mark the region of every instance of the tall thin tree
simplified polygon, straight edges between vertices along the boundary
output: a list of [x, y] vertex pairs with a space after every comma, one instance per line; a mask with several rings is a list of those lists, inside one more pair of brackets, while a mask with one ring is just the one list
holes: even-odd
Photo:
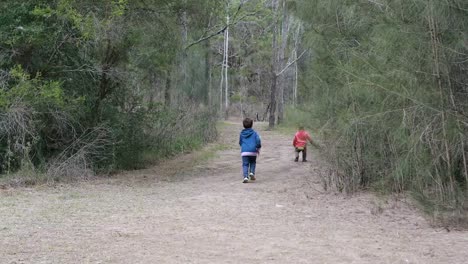
[[272, 53], [270, 70], [271, 80], [270, 92], [269, 115], [269, 127], [270, 129], [274, 128], [276, 120], [276, 107], [277, 101], [276, 97], [277, 89], [277, 73], [278, 51], [277, 35], [278, 33], [278, 0], [272, 0], [273, 16], [273, 21], [272, 44]]

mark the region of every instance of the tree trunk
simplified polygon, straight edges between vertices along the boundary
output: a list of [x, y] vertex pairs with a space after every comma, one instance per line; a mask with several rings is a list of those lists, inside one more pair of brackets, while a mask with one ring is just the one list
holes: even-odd
[[157, 97], [157, 95], [156, 94], [158, 89], [157, 84], [157, 77], [155, 73], [154, 69], [151, 69], [148, 77], [146, 78], [148, 78], [151, 89], [149, 92], [148, 104], [148, 108], [149, 110], [153, 109], [154, 105], [155, 97]]
[[300, 36], [301, 24], [298, 24], [297, 26], [297, 30], [294, 37], [295, 44], [294, 45], [293, 57], [296, 62], [295, 63], [295, 76], [293, 90], [293, 103], [295, 107], [297, 103], [298, 93], [298, 62], [297, 64], [298, 55], [297, 51], [299, 46], [299, 40]]
[[[288, 41], [289, 31], [289, 17], [288, 10], [286, 6], [286, 1], [284, 0], [282, 2], [283, 13], [282, 18], [282, 24], [281, 35], [282, 33], [281, 42], [281, 46], [279, 52], [279, 67], [280, 69], [286, 66], [286, 50]], [[278, 117], [277, 124], [281, 124], [284, 118], [284, 96], [286, 84], [286, 79], [287, 75], [286, 72], [278, 77], [279, 79], [279, 89], [278, 112]]]
[[205, 41], [205, 47], [206, 51], [205, 56], [205, 73], [206, 91], [206, 95], [205, 102], [210, 108], [212, 104], [212, 100], [211, 73], [211, 57], [210, 44], [210, 40]]
[[[228, 118], [229, 104], [229, 92], [228, 77], [229, 57], [229, 25], [226, 29], [225, 36], [225, 51], [224, 49], [225, 57], [224, 79], [225, 81], [225, 109], [226, 113], [225, 116], [226, 120]], [[226, 21], [228, 26], [230, 22], [230, 18], [228, 13], [227, 17]], [[228, 5], [228, 10], [229, 8], [229, 3]]]
[[219, 90], [219, 105], [220, 109], [219, 115], [222, 115], [223, 111], [223, 93], [224, 75], [224, 54], [223, 57], [223, 61], [221, 65], [220, 85]]
[[273, 22], [274, 24], [273, 28], [272, 45], [272, 57], [270, 74], [271, 74], [270, 100], [269, 123], [269, 128], [271, 129], [275, 127], [276, 116], [275, 116], [277, 100], [276, 98], [277, 88], [277, 73], [278, 51], [277, 35], [278, 33], [278, 21], [277, 17], [278, 9], [278, 0], [273, 0], [273, 8], [274, 18]]
[[165, 75], [166, 75], [164, 95], [164, 102], [166, 107], [170, 107], [171, 103], [171, 95], [170, 91], [171, 85], [171, 76], [170, 71], [166, 71]]
[[[187, 61], [188, 59], [187, 52], [184, 48], [181, 52], [180, 61], [180, 72], [181, 76], [178, 77], [182, 79], [182, 86], [185, 91], [188, 91], [188, 94], [191, 99], [192, 95], [192, 91], [188, 89], [188, 68]], [[181, 32], [182, 46], [184, 47], [187, 45], [188, 41], [188, 26], [187, 9], [186, 11], [187, 5], [187, 1], [185, 0], [183, 4], [184, 11], [182, 12], [180, 16], [181, 26]]]
[[275, 119], [276, 119], [275, 115], [276, 109], [276, 98], [277, 80], [277, 76], [275, 71], [274, 70], [274, 66], [272, 66], [272, 77], [271, 75], [272, 80], [270, 94], [270, 100], [269, 119], [269, 127], [270, 129], [274, 128], [275, 124]]
[[111, 68], [116, 64], [119, 59], [118, 53], [111, 43], [111, 42], [108, 38], [106, 45], [106, 50], [104, 59], [102, 63], [101, 70], [100, 82], [96, 100], [92, 111], [94, 115], [91, 122], [95, 125], [100, 121], [101, 115], [101, 108], [102, 102], [113, 90], [111, 77], [109, 75]]
[[229, 55], [229, 26], [230, 21], [229, 12], [229, 1], [226, 10], [226, 24], [227, 26], [224, 32], [223, 53], [223, 59], [221, 67], [220, 90], [219, 88], [220, 94], [220, 115], [223, 115], [223, 89], [224, 87], [224, 116], [227, 120], [228, 116], [229, 98], [228, 72], [229, 62], [228, 63]]

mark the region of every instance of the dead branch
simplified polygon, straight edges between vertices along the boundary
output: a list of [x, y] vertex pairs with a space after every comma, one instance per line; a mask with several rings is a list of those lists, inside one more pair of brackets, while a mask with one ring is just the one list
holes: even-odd
[[300, 56], [299, 56], [294, 60], [290, 62], [278, 73], [276, 73], [276, 76], [279, 76], [287, 69], [292, 65], [298, 61], [307, 51], [306, 49], [305, 52], [304, 50]]

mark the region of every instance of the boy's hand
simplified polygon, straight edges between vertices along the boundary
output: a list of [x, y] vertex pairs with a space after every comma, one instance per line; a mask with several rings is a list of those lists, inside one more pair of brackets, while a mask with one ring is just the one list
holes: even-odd
[[320, 145], [312, 141], [310, 141], [311, 145], [312, 145], [317, 148], [320, 149], [322, 148]]

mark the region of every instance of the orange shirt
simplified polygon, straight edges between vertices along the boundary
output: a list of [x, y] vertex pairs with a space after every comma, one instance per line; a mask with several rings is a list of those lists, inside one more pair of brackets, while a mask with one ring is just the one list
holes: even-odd
[[311, 138], [307, 131], [303, 130], [299, 130], [295, 135], [293, 142], [293, 146], [296, 147], [305, 147], [307, 144], [308, 139], [310, 142], [311, 140]]

